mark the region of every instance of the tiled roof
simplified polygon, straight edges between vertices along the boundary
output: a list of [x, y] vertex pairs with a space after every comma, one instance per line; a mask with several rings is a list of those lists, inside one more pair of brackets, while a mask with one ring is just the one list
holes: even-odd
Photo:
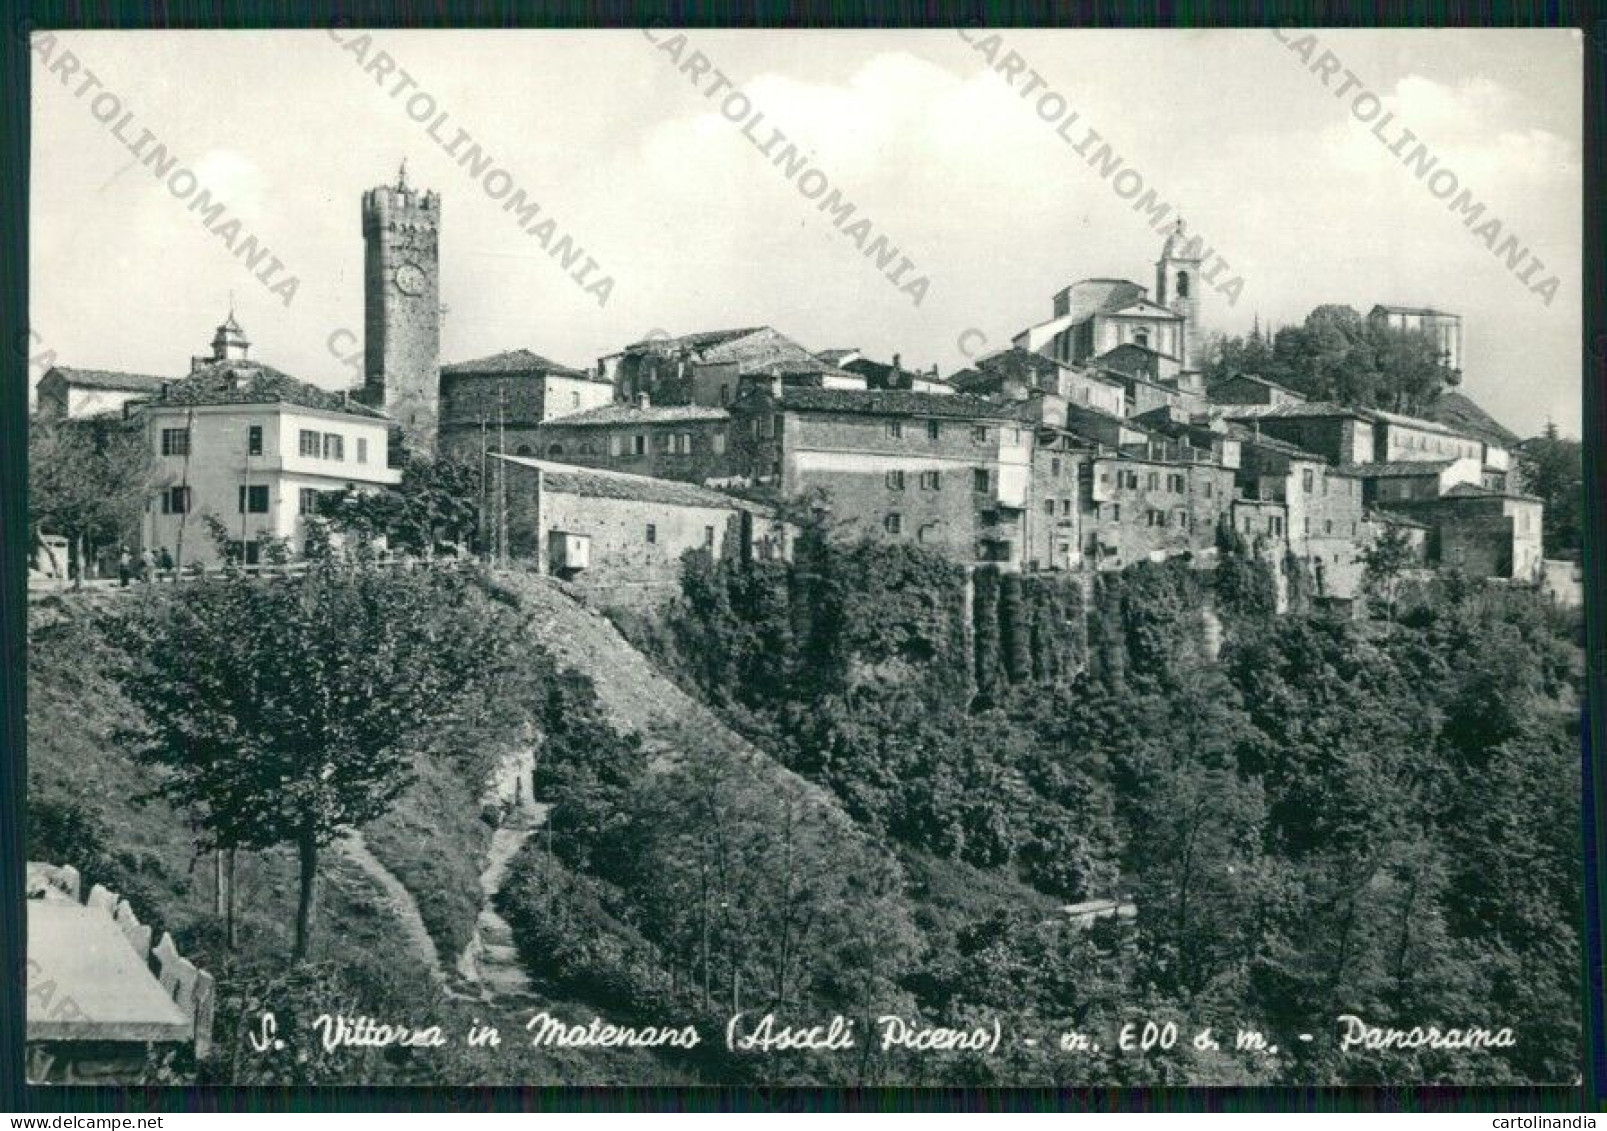
[[998, 420], [1015, 418], [1009, 409], [978, 398], [957, 394], [941, 394], [901, 390], [856, 390], [801, 387], [785, 387], [779, 401], [785, 409], [863, 414]]
[[362, 416], [389, 419], [385, 413], [359, 402], [344, 392], [324, 389], [296, 379], [270, 366], [251, 361], [224, 360], [204, 366], [185, 378], [170, 381], [152, 403], [160, 405], [201, 405], [279, 403]]
[[1255, 374], [1239, 373], [1234, 373], [1211, 383], [1207, 388], [1208, 397], [1211, 389], [1223, 385], [1236, 381], [1247, 381], [1271, 389], [1299, 397], [1304, 399], [1305, 394], [1286, 386]]
[[1276, 405], [1223, 405], [1225, 415], [1237, 419], [1260, 418], [1284, 419], [1346, 417], [1371, 421], [1377, 418], [1372, 411], [1332, 402], [1315, 401], [1307, 403]]
[[1469, 483], [1460, 483], [1445, 491], [1442, 498], [1503, 498], [1536, 502], [1543, 502], [1539, 497], [1511, 491], [1494, 489]]
[[1425, 410], [1431, 418], [1452, 429], [1470, 437], [1501, 447], [1514, 447], [1521, 441], [1517, 436], [1498, 422], [1470, 398], [1459, 392], [1445, 391]]
[[1439, 474], [1456, 461], [1444, 460], [1440, 461], [1399, 461], [1340, 465], [1336, 470], [1356, 477], [1373, 479], [1386, 478], [1408, 478]]
[[506, 462], [542, 471], [546, 489], [589, 497], [626, 500], [668, 505], [710, 507], [734, 510], [745, 510], [767, 515], [773, 512], [767, 507], [689, 483], [594, 469], [527, 457], [499, 455]]
[[638, 406], [634, 404], [615, 403], [601, 406], [580, 412], [555, 418], [544, 422], [552, 426], [596, 426], [630, 424], [650, 424], [699, 421], [714, 421], [730, 419], [728, 412], [722, 408], [692, 405]]
[[588, 376], [589, 372], [558, 363], [525, 349], [517, 349], [480, 358], [441, 366], [441, 375], [503, 373], [549, 373], [578, 376]]
[[1234, 421], [1227, 421], [1227, 435], [1243, 443], [1279, 453], [1292, 458], [1318, 462], [1327, 462], [1326, 457], [1275, 437], [1261, 433], [1250, 427]]
[[631, 343], [625, 347], [627, 351], [649, 350], [654, 351], [670, 351], [681, 349], [696, 351], [756, 334], [766, 327], [759, 326], [728, 330], [692, 333], [676, 337], [650, 338]]
[[1382, 522], [1391, 525], [1403, 526], [1426, 530], [1430, 529], [1429, 525], [1410, 517], [1396, 512], [1385, 510], [1376, 510], [1369, 513], [1368, 517], [1373, 520]]
[[157, 393], [164, 378], [145, 374], [57, 366], [48, 371], [44, 376], [58, 375], [69, 384], [88, 388]]

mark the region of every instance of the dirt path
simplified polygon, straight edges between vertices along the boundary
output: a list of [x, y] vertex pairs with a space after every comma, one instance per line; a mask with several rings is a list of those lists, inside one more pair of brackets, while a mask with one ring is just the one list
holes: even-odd
[[456, 971], [467, 986], [483, 1000], [490, 1002], [502, 999], [528, 1000], [531, 996], [531, 982], [521, 963], [509, 924], [495, 909], [495, 899], [505, 881], [509, 864], [525, 843], [545, 822], [549, 806], [536, 801], [517, 810], [512, 817], [494, 832], [488, 853], [487, 864], [480, 877], [480, 887], [483, 900], [471, 940], [456, 962]]
[[395, 912], [410, 947], [429, 970], [432, 978], [438, 984], [445, 984], [448, 975], [442, 964], [436, 944], [426, 928], [415, 899], [401, 882], [369, 849], [361, 833], [353, 831], [340, 842], [345, 855], [379, 886]]

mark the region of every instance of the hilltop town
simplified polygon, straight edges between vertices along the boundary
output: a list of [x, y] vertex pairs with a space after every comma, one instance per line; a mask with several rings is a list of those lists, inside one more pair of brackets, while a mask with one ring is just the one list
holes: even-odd
[[[1049, 318], [1020, 330], [1010, 345], [948, 375], [832, 343], [801, 344], [767, 325], [635, 340], [588, 366], [559, 363], [530, 348], [443, 364], [440, 355], [440, 194], [409, 187], [404, 175], [362, 196], [366, 325], [362, 387], [330, 392], [261, 362], [232, 311], [186, 373], [151, 375], [57, 365], [38, 385], [40, 421], [138, 421], [157, 469], [157, 488], [128, 538], [139, 558], [178, 570], [215, 565], [224, 554], [255, 565], [267, 541], [301, 547], [324, 493], [396, 487], [408, 460], [447, 458], [479, 468], [488, 547], [562, 578], [672, 584], [685, 551], [785, 557], [802, 507], [838, 537], [913, 543], [968, 566], [1091, 574], [1173, 557], [1209, 568], [1230, 531], [1275, 568], [1282, 601], [1296, 577], [1314, 602], [1347, 607], [1361, 592], [1363, 552], [1387, 535], [1406, 547], [1415, 566], [1534, 586], [1545, 581], [1542, 501], [1522, 492], [1515, 461], [1518, 439], [1455, 392], [1421, 416], [1314, 399], [1255, 373], [1206, 374], [1212, 298], [1199, 279], [1202, 249], [1178, 223], [1159, 249], [1151, 286], [1121, 278], [1080, 279], [1052, 295]], [[1368, 322], [1429, 337], [1450, 386], [1463, 367], [1461, 318], [1435, 309], [1376, 305]], [[196, 520], [208, 514], [232, 531], [228, 546], [212, 545]], [[67, 547], [93, 575], [93, 548]]]

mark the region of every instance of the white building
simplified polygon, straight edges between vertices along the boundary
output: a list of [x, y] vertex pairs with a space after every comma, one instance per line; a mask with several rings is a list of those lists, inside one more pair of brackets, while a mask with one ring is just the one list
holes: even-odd
[[103, 370], [81, 369], [59, 366], [48, 370], [37, 385], [38, 411], [41, 417], [56, 419], [81, 419], [114, 412], [121, 413], [130, 402], [149, 398], [159, 390], [162, 378], [150, 375]]
[[203, 516], [212, 515], [228, 528], [232, 554], [242, 554], [247, 565], [259, 562], [264, 539], [284, 539], [296, 553], [306, 544], [306, 516], [313, 512], [318, 492], [338, 492], [349, 486], [377, 489], [400, 482], [400, 471], [389, 466], [390, 420], [384, 413], [353, 400], [345, 392], [320, 389], [246, 357], [249, 345], [231, 316], [214, 341], [212, 358], [194, 358], [190, 377], [162, 383], [154, 397], [136, 409], [145, 424], [163, 486], [151, 503], [142, 525], [142, 548], [161, 554], [165, 549], [181, 567], [196, 562], [214, 566], [222, 561]]

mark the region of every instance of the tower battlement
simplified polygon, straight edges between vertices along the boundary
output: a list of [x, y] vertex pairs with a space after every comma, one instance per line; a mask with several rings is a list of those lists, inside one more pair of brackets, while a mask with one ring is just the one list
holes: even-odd
[[404, 167], [395, 184], [364, 191], [361, 206], [362, 231], [365, 242], [365, 368], [364, 401], [389, 413], [402, 430], [407, 447], [432, 453], [437, 439], [439, 366], [439, 238], [441, 201], [438, 193], [407, 187]]

